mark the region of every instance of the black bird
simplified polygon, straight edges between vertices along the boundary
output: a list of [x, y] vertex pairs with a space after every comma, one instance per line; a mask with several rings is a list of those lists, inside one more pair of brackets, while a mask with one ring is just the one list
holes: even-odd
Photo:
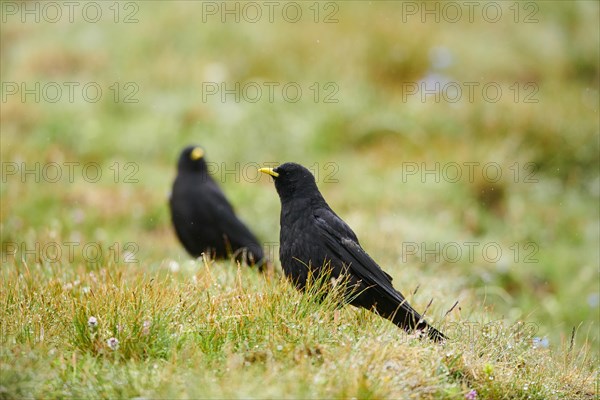
[[182, 151], [178, 163], [178, 173], [174, 183], [169, 202], [173, 226], [180, 241], [191, 256], [199, 257], [203, 252], [215, 258], [226, 258], [234, 255], [238, 261], [244, 260], [249, 265], [261, 265], [265, 262], [262, 247], [256, 237], [236, 216], [233, 208], [218, 185], [209, 174], [204, 155], [204, 150], [197, 146], [189, 146]]
[[309, 274], [318, 279], [324, 273], [329, 273], [333, 279], [337, 280], [341, 277], [347, 280], [347, 296], [351, 305], [375, 311], [406, 331], [421, 330], [426, 331], [429, 337], [435, 341], [446, 340], [446, 336], [428, 324], [419, 313], [412, 308], [401, 293], [393, 288], [391, 276], [382, 270], [379, 266], [362, 248], [354, 232], [328, 205], [318, 189], [313, 175], [307, 168], [295, 163], [286, 163], [274, 168], [261, 168], [260, 171], [272, 176], [281, 201], [280, 234], [280, 260], [285, 274], [301, 291], [305, 289]]

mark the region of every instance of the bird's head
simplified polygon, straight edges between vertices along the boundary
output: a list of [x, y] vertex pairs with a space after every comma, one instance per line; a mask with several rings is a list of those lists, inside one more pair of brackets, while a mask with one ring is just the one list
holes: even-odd
[[302, 197], [307, 198], [311, 198], [315, 196], [320, 196], [313, 174], [306, 168], [299, 164], [289, 162], [281, 165], [275, 168], [260, 168], [259, 171], [267, 174], [273, 177], [276, 189], [282, 201]]
[[207, 167], [206, 162], [204, 157], [205, 153], [203, 148], [198, 146], [188, 146], [181, 152], [178, 163], [178, 171], [206, 171]]

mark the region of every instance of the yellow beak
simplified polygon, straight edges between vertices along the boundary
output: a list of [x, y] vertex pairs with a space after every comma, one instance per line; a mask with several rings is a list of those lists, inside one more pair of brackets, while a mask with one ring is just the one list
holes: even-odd
[[265, 173], [272, 176], [276, 178], [277, 177], [280, 175], [272, 169], [274, 168], [261, 168], [260, 167], [259, 172]]
[[195, 161], [203, 157], [204, 155], [204, 151], [202, 148], [198, 147], [197, 147], [193, 149], [190, 155], [190, 158]]

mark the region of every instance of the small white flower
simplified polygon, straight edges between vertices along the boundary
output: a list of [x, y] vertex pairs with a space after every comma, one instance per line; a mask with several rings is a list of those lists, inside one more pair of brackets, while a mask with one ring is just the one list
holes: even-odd
[[178, 263], [175, 261], [170, 261], [168, 267], [173, 273], [178, 272], [180, 268], [179, 263]]
[[143, 322], [142, 329], [142, 334], [145, 336], [149, 334], [151, 325], [151, 321], [150, 320], [146, 320]]
[[389, 361], [384, 362], [383, 367], [384, 370], [397, 370], [397, 363], [393, 361]]
[[91, 329], [95, 329], [97, 326], [98, 322], [96, 317], [92, 316], [90, 316], [87, 323], [89, 328]]
[[107, 345], [114, 351], [116, 351], [119, 347], [119, 342], [117, 338], [111, 337], [111, 338], [107, 340]]

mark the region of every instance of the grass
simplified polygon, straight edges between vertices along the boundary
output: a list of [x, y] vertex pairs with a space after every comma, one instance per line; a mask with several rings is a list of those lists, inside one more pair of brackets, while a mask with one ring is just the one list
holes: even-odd
[[[91, 24], [76, 15], [74, 23], [24, 22], [10, 14], [0, 26], [2, 95], [1, 126], [2, 183], [0, 187], [2, 245], [0, 398], [44, 397], [245, 398], [463, 398], [474, 389], [480, 398], [594, 398], [598, 392], [599, 173], [598, 168], [599, 9], [597, 2], [535, 2], [537, 23], [514, 22], [509, 3], [502, 3], [504, 19], [492, 24], [477, 16], [474, 22], [437, 23], [406, 15], [400, 2], [339, 4], [338, 23], [298, 22], [221, 23], [218, 17], [201, 22], [201, 2], [140, 2], [135, 24], [115, 23], [107, 2], [100, 22]], [[428, 318], [454, 338], [441, 347], [408, 335], [369, 312], [316, 303], [277, 277], [266, 278], [228, 261], [190, 260], [172, 233], [166, 203], [179, 150], [190, 143], [202, 143], [216, 169], [214, 174], [240, 213], [277, 261], [279, 203], [273, 185], [265, 176], [255, 180], [254, 167], [269, 162], [297, 161], [313, 168], [324, 196], [357, 233], [364, 248], [394, 277], [395, 284], [419, 311], [428, 308]], [[409, 94], [409, 87], [432, 73], [458, 83], [499, 84], [504, 93], [498, 102], [487, 101], [479, 94], [471, 101], [441, 101]], [[204, 99], [203, 84], [223, 81], [230, 85], [298, 82], [304, 92], [298, 103], [287, 102], [281, 94], [255, 102], [215, 96]], [[77, 90], [73, 103], [64, 95], [57, 103], [7, 93], [9, 83], [36, 85], [96, 82], [104, 92], [98, 103], [86, 102]], [[441, 171], [453, 162], [463, 167], [460, 180], [445, 179]], [[497, 182], [482, 172], [490, 162], [503, 173]], [[58, 164], [63, 175], [53, 183], [49, 164]], [[451, 54], [450, 64], [436, 67], [435, 59]], [[481, 251], [491, 246], [502, 249], [499, 258]], [[471, 180], [464, 163], [478, 163]], [[302, 3], [304, 15], [311, 16], [310, 3]], [[439, 163], [437, 174], [422, 174]], [[112, 338], [119, 340], [115, 351], [107, 342]], [[72, 180], [66, 163], [74, 163]], [[103, 173], [95, 182], [94, 167]], [[330, 94], [336, 103], [323, 102]], [[524, 102], [529, 94], [537, 103]]]
[[[263, 279], [253, 271], [230, 264], [221, 265], [189, 262], [175, 274], [164, 268], [149, 276], [145, 271], [114, 264], [93, 271], [83, 268], [67, 271], [41, 266], [4, 272], [2, 320], [12, 322], [3, 324], [3, 337], [10, 338], [10, 348], [3, 347], [3, 358], [13, 364], [12, 370], [3, 370], [4, 395], [11, 397], [243, 397], [325, 397], [402, 398], [412, 395], [427, 398], [456, 398], [473, 389], [484, 398], [501, 398], [507, 393], [523, 398], [592, 397], [594, 392], [594, 371], [589, 369], [589, 354], [575, 349], [565, 352], [565, 359], [556, 359], [549, 350], [534, 344], [531, 330], [518, 324], [511, 326], [481, 319], [468, 325], [462, 320], [445, 321], [455, 337], [442, 347], [406, 334], [369, 312], [345, 308], [338, 310], [330, 297], [321, 305], [313, 300], [316, 291], [301, 295], [280, 279]], [[114, 350], [106, 342], [112, 338], [118, 339], [118, 348]], [[89, 317], [96, 317], [97, 323], [90, 326]]]

